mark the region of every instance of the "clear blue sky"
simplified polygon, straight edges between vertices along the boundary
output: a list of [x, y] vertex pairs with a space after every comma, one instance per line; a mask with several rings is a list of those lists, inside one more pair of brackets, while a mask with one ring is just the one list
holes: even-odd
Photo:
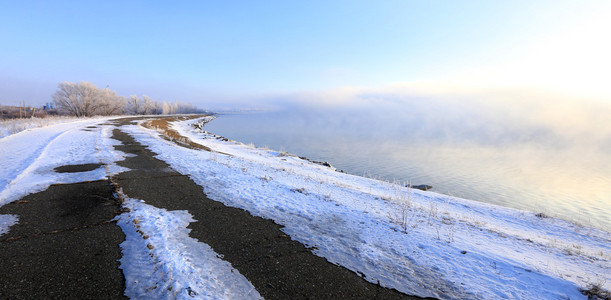
[[[551, 47], [566, 33], [578, 38], [588, 29], [582, 25], [590, 19], [611, 19], [611, 1], [346, 1], [26, 1], [0, 1], [0, 104], [14, 104], [22, 100], [35, 105], [47, 102], [60, 81], [89, 81], [101, 87], [109, 86], [121, 95], [146, 94], [160, 100], [180, 100], [204, 104], [207, 98], [228, 95], [259, 95], [321, 90], [347, 86], [380, 86], [393, 83], [423, 80], [452, 80], [458, 78], [486, 78], [490, 72], [505, 80], [521, 77], [519, 72], [530, 73], [517, 65], [529, 66], [547, 54], [529, 55], [546, 48], [541, 43], [549, 40]], [[607, 47], [610, 34], [580, 42], [582, 47], [558, 58], [571, 62], [574, 68], [580, 68], [579, 59], [584, 57], [591, 47]], [[501, 72], [508, 60], [515, 70]], [[602, 53], [603, 67], [608, 66], [608, 53]], [[557, 64], [551, 59], [541, 69]]]

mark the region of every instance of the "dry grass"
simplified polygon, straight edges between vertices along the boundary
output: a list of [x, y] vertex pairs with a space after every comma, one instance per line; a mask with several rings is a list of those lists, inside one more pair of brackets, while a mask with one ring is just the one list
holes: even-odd
[[170, 123], [178, 121], [182, 121], [192, 119], [200, 118], [206, 115], [195, 115], [193, 116], [176, 116], [159, 118], [148, 120], [142, 123], [144, 127], [155, 130], [161, 134], [164, 139], [171, 141], [179, 145], [187, 148], [203, 150], [213, 152], [210, 148], [194, 142], [185, 137], [181, 135], [177, 131], [170, 128]]

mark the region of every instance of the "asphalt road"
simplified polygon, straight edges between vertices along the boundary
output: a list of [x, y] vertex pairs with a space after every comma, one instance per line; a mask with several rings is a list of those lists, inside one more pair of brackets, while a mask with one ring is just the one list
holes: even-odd
[[14, 214], [19, 216], [19, 223], [11, 227], [9, 232], [0, 237], [0, 299], [115, 299], [122, 298], [125, 281], [117, 260], [122, 256], [118, 246], [125, 238], [123, 232], [116, 224], [109, 222], [119, 211], [121, 205], [113, 196], [114, 188], [108, 180], [64, 185], [53, 185], [45, 191], [29, 195], [19, 200], [0, 207], [0, 214]]
[[[153, 153], [119, 128], [132, 120], [116, 121], [112, 137], [122, 143], [115, 149], [134, 154], [118, 164], [132, 170], [115, 176], [111, 179], [130, 197], [145, 200], [147, 204], [170, 210], [187, 210], [197, 221], [190, 224], [191, 237], [209, 245], [252, 283], [260, 294], [266, 299], [413, 299], [417, 298], [369, 282], [350, 270], [329, 262], [283, 233], [282, 227], [270, 220], [250, 215], [247, 211], [230, 207], [208, 198], [203, 190], [188, 177], [175, 172], [166, 163], [155, 158]], [[110, 220], [121, 211], [121, 202], [113, 197], [115, 187], [109, 180], [52, 186], [46, 191], [30, 195], [18, 201], [0, 207], [0, 214], [18, 214], [21, 221], [0, 238], [0, 298], [22, 299], [43, 298], [61, 298], [114, 299], [123, 297], [124, 279], [117, 260], [122, 256], [118, 245], [125, 239], [121, 229]], [[74, 166], [61, 169], [67, 171], [79, 171], [79, 166]]]

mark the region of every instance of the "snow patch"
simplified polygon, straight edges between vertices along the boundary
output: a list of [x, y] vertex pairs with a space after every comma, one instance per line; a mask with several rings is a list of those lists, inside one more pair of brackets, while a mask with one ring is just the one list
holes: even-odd
[[169, 211], [149, 205], [140, 200], [128, 198], [123, 205], [131, 211], [122, 214], [117, 217], [118, 224], [126, 235], [126, 239], [120, 246], [124, 255], [120, 260], [126, 280], [126, 288], [125, 295], [131, 298], [168, 299], [263, 299], [249, 281], [207, 245], [189, 237], [188, 223], [197, 221], [186, 211]]
[[[4, 171], [0, 175], [0, 206], [21, 198], [29, 194], [45, 190], [52, 184], [71, 183], [99, 180], [128, 169], [116, 165], [115, 161], [124, 159], [123, 153], [112, 148], [120, 142], [110, 138], [112, 126], [99, 124], [108, 119], [86, 119], [68, 123], [64, 123], [30, 130], [6, 137], [0, 140], [0, 147], [3, 151], [0, 155], [1, 166]], [[100, 163], [105, 167], [90, 171], [75, 173], [56, 173], [53, 168], [65, 165], [83, 164]], [[95, 130], [87, 131], [80, 130], [91, 125], [99, 125]]]
[[9, 231], [9, 228], [18, 222], [18, 217], [15, 215], [0, 215], [0, 236], [1, 236]]

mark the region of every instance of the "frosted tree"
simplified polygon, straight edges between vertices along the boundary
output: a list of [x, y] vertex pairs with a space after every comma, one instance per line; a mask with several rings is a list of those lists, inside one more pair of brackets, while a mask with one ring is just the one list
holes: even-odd
[[137, 115], [141, 113], [141, 102], [138, 96], [136, 95], [130, 95], [127, 99], [127, 105], [126, 110], [128, 114], [132, 114]]
[[151, 97], [144, 95], [141, 98], [136, 95], [132, 95], [127, 98], [117, 95], [115, 91], [110, 90], [108, 87], [104, 89], [99, 89], [92, 83], [83, 81], [79, 83], [67, 82], [63, 82], [58, 85], [58, 89], [52, 96], [55, 105], [61, 112], [79, 117], [86, 117], [96, 115], [110, 115], [127, 114], [140, 115], [163, 114], [192, 113], [200, 113], [204, 111], [198, 109], [190, 103], [178, 102], [169, 103], [165, 102], [155, 101]]
[[116, 95], [116, 93], [108, 88], [102, 90], [98, 90], [99, 95], [98, 99], [99, 103], [98, 112], [97, 110], [96, 114], [103, 115], [116, 115], [123, 114], [125, 105], [126, 105], [126, 101], [124, 97]]
[[155, 101], [150, 98], [149, 96], [143, 95], [141, 100], [142, 106], [142, 114], [147, 115], [154, 114], [156, 109], [156, 105]]
[[162, 105], [162, 109], [161, 114], [167, 115], [172, 113], [171, 105], [164, 101]]
[[63, 82], [58, 85], [58, 89], [52, 96], [55, 106], [62, 112], [79, 117], [84, 117], [93, 116], [99, 107], [100, 103], [99, 99], [100, 95], [98, 88], [93, 83], [83, 81], [79, 83]]
[[161, 110], [160, 105], [155, 101], [148, 96], [144, 95], [140, 98], [136, 95], [131, 95], [127, 100], [127, 112], [131, 114], [138, 115], [142, 115], [159, 114]]

